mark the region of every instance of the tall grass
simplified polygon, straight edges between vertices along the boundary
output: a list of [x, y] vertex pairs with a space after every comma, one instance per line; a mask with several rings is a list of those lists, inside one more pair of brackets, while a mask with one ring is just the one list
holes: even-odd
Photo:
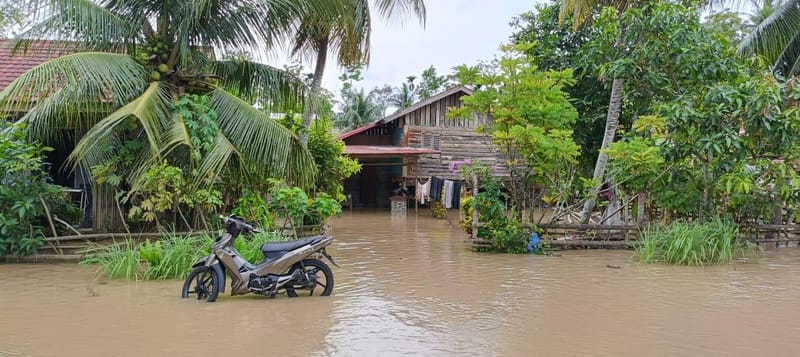
[[89, 242], [86, 256], [81, 262], [81, 264], [94, 264], [98, 265], [98, 273], [103, 276], [113, 279], [136, 279], [142, 274], [142, 268], [139, 262], [139, 257], [136, 248], [136, 243], [130, 239], [126, 239], [123, 243], [119, 244], [105, 245]]
[[[167, 232], [165, 237], [156, 241], [147, 240], [139, 245], [134, 239], [128, 238], [123, 243], [107, 245], [91, 243], [81, 264], [98, 265], [98, 274], [111, 279], [143, 279], [152, 280], [177, 279], [185, 277], [190, 271], [193, 264], [210, 253], [210, 247], [215, 239], [209, 235], [182, 236]], [[239, 237], [235, 243], [235, 247], [242, 255], [246, 259], [252, 263], [256, 263], [264, 259], [260, 248], [265, 243], [285, 239], [277, 232], [266, 232], [253, 235]]]
[[665, 226], [657, 226], [648, 228], [643, 235], [643, 244], [636, 250], [640, 261], [648, 263], [663, 262], [672, 264], [687, 265], [721, 264], [730, 262], [736, 256], [745, 256], [751, 249], [749, 244], [741, 239], [738, 227], [733, 221], [718, 218], [704, 223], [689, 223], [681, 221], [677, 221]]
[[161, 240], [153, 242], [147, 241], [138, 247], [139, 258], [146, 264], [146, 269], [142, 278], [151, 280], [168, 279], [173, 279], [185, 277], [189, 272], [193, 264], [210, 253], [210, 247], [214, 240], [211, 236], [207, 235], [195, 236], [178, 236], [173, 234], [168, 236]]

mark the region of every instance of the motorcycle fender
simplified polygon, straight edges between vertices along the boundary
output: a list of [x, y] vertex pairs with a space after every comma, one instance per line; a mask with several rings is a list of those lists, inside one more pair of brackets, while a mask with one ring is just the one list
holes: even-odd
[[225, 292], [226, 282], [226, 277], [225, 268], [218, 262], [217, 262], [211, 266], [218, 274], [219, 277], [221, 277], [221, 281], [220, 292]]
[[191, 267], [194, 268], [202, 266], [206, 266], [210, 263], [210, 267], [215, 270], [219, 277], [221, 277], [221, 283], [222, 283], [221, 287], [220, 292], [224, 292], [226, 284], [226, 276], [225, 269], [219, 262], [215, 255], [212, 254], [204, 258], [197, 262]]

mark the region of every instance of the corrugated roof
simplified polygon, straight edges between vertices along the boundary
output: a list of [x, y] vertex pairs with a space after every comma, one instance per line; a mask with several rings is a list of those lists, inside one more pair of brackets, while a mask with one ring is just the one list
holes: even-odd
[[395, 146], [378, 146], [356, 145], [347, 145], [345, 148], [345, 154], [356, 157], [363, 157], [368, 156], [372, 157], [413, 156], [427, 154], [436, 154], [440, 152], [432, 149]]
[[344, 133], [339, 135], [338, 138], [339, 140], [343, 140], [353, 136], [357, 135], [375, 127], [379, 125], [382, 122], [375, 122], [355, 129]]
[[25, 53], [19, 52], [12, 56], [12, 52], [14, 47], [14, 41], [6, 39], [0, 39], [0, 92], [4, 89], [15, 79], [25, 72], [38, 65], [47, 61], [72, 52], [64, 49], [63, 45], [59, 45], [59, 42], [42, 40], [32, 43], [29, 49]]
[[372, 123], [352, 130], [339, 135], [337, 139], [342, 140], [360, 134], [381, 124], [388, 123], [401, 117], [422, 107], [459, 92], [463, 92], [467, 95], [473, 94], [472, 90], [465, 86], [457, 86], [432, 96], [422, 101], [420, 101], [411, 106], [376, 121]]

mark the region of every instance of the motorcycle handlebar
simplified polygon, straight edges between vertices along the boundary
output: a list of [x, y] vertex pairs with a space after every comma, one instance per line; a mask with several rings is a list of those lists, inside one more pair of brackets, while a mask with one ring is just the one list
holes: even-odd
[[227, 216], [219, 215], [223, 222], [226, 226], [232, 221], [236, 223], [243, 231], [248, 232], [255, 233], [259, 233], [262, 231], [255, 228], [250, 224], [246, 222], [242, 219], [238, 217], [234, 216]]

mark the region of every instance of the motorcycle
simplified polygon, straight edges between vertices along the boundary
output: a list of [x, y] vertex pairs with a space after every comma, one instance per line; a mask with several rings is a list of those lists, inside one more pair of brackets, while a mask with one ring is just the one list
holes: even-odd
[[284, 291], [290, 297], [297, 297], [299, 292], [306, 292], [311, 296], [320, 288], [320, 296], [329, 296], [333, 290], [334, 280], [332, 269], [320, 259], [325, 256], [334, 266], [339, 267], [327, 252], [326, 247], [331, 244], [333, 237], [323, 234], [286, 242], [266, 243], [261, 248], [265, 259], [257, 264], [252, 264], [244, 259], [234, 247], [235, 240], [242, 234], [249, 234], [258, 232], [253, 226], [236, 216], [222, 217], [226, 231], [216, 239], [212, 246], [212, 253], [203, 259], [195, 263], [182, 288], [182, 299], [195, 294], [198, 300], [215, 301], [219, 293], [225, 291], [227, 274], [231, 279], [231, 296], [252, 293], [272, 297]]

